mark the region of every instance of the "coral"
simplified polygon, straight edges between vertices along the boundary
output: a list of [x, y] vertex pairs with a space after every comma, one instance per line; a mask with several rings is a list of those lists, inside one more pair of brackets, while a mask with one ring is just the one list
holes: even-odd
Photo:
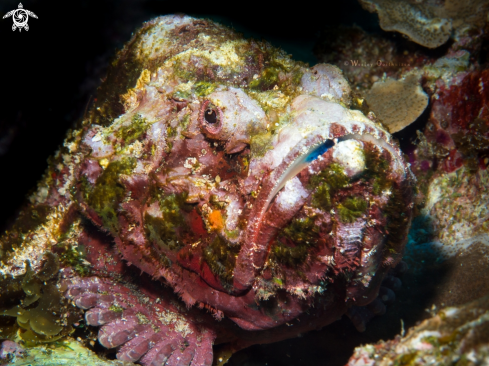
[[[414, 178], [399, 148], [386, 129], [357, 110], [350, 110], [351, 91], [339, 68], [320, 64], [311, 69], [265, 42], [243, 39], [237, 33], [214, 22], [179, 15], [156, 18], [142, 26], [115, 59], [90, 111], [77, 129], [70, 131], [61, 149], [52, 159], [37, 191], [31, 197], [30, 215], [39, 207], [46, 207], [44, 218], [24, 227], [20, 221], [2, 240], [1, 272], [29, 276], [30, 267], [19, 261], [31, 255], [34, 272], [47, 278], [42, 268], [39, 251], [58, 253], [64, 279], [52, 278], [76, 308], [84, 311], [86, 327], [77, 319], [77, 332], [83, 332], [87, 348], [96, 337], [103, 347], [115, 350], [119, 359], [147, 364], [211, 364], [213, 343], [225, 343], [233, 352], [253, 344], [285, 339], [332, 323], [353, 307], [369, 306], [374, 314], [383, 312], [378, 300], [382, 279], [390, 280], [389, 270], [400, 262], [411, 220]], [[38, 299], [49, 311], [58, 300], [55, 296]], [[19, 323], [26, 324], [25, 315], [38, 310], [23, 308]], [[23, 296], [17, 286], [11, 293], [13, 299]], [[362, 327], [367, 317], [353, 317]], [[73, 320], [66, 314], [79, 314], [63, 308], [67, 320]], [[52, 336], [65, 334], [52, 328]]]
[[392, 133], [398, 132], [416, 120], [421, 115], [428, 105], [428, 96], [422, 89], [417, 76], [415, 74], [411, 74], [400, 80], [387, 79], [374, 83], [366, 97], [367, 104], [379, 119], [389, 130]]
[[406, 35], [413, 41], [426, 47], [434, 48], [443, 44], [449, 39], [452, 29], [452, 23], [447, 19], [442, 19], [435, 16], [429, 7], [424, 4], [419, 5], [406, 1], [398, 1], [394, 2], [384, 0], [368, 1], [361, 1], [361, 3], [368, 11], [379, 13], [380, 25], [385, 31], [397, 31]]
[[[486, 88], [480, 87], [489, 81], [489, 70], [466, 73], [462, 73], [452, 79], [452, 84], [439, 82], [436, 99], [433, 103], [432, 112], [425, 135], [429, 142], [438, 145], [440, 150], [444, 150], [445, 157], [440, 163], [447, 172], [453, 171], [461, 166], [465, 162], [470, 163], [476, 170], [479, 165], [484, 166], [484, 159], [488, 152], [489, 140], [489, 112], [488, 107], [489, 93]], [[469, 94], [471, 99], [466, 99]]]
[[405, 336], [398, 336], [393, 340], [357, 347], [354, 354], [348, 362], [348, 366], [430, 365], [428, 364], [445, 365], [485, 364], [489, 356], [489, 297], [486, 296], [472, 302], [456, 307], [448, 307], [440, 310], [433, 317], [410, 329]]
[[[489, 122], [487, 104], [489, 97], [487, 88], [483, 87], [489, 80], [489, 70], [476, 71], [453, 69], [448, 68], [443, 71], [443, 77], [439, 79], [440, 73], [439, 69], [435, 81], [428, 81], [427, 85], [433, 94], [431, 113], [423, 133], [419, 131], [416, 143], [416, 148], [408, 152], [411, 165], [414, 172], [426, 184], [420, 184], [423, 195], [429, 184], [430, 180], [441, 174], [453, 172], [465, 166], [473, 173], [487, 168], [489, 161]], [[427, 68], [427, 79], [432, 77], [431, 68]], [[452, 57], [453, 62], [464, 56], [458, 57]]]
[[422, 211], [424, 215], [429, 216], [432, 222], [433, 234], [432, 239], [442, 243], [442, 251], [448, 254], [463, 250], [466, 245], [470, 245], [473, 237], [488, 236], [489, 230], [489, 174], [487, 170], [480, 170], [471, 174], [469, 170], [463, 167], [455, 172], [446, 173], [433, 179], [428, 188], [426, 203]]
[[397, 31], [405, 35], [415, 42], [426, 47], [435, 48], [445, 43], [451, 37], [452, 29], [475, 28], [483, 26], [487, 20], [487, 14], [489, 3], [485, 0], [466, 2], [458, 0], [451, 0], [441, 3], [430, 0], [418, 1], [364, 0], [359, 0], [363, 7], [371, 12], [377, 12], [379, 16], [380, 26], [387, 31]]

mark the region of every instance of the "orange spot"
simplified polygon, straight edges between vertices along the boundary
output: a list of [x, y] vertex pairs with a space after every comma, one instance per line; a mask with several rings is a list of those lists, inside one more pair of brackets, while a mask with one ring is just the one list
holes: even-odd
[[210, 213], [208, 217], [208, 221], [212, 230], [219, 230], [223, 229], [224, 225], [224, 221], [221, 213], [219, 210], [215, 210]]

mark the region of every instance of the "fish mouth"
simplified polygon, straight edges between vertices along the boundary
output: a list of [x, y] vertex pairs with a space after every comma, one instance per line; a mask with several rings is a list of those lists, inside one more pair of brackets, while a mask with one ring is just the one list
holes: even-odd
[[[290, 164], [276, 181], [275, 186], [266, 199], [267, 204], [264, 210], [266, 210], [275, 197], [285, 185], [288, 181], [298, 175], [302, 170], [306, 168], [314, 161], [331, 149], [340, 142], [351, 140], [373, 143], [373, 144], [389, 151], [391, 155], [396, 157], [398, 155], [394, 148], [384, 140], [369, 134], [350, 134], [331, 139], [325, 138], [320, 134], [317, 134], [313, 140], [317, 139], [322, 141], [311, 145], [303, 154], [298, 157]], [[399, 159], [395, 159], [393, 169], [404, 177], [408, 172], [404, 168], [401, 157], [399, 155]]]
[[[363, 131], [363, 133], [352, 133], [336, 136], [330, 133], [332, 129], [329, 125], [328, 128], [320, 128], [310, 133], [289, 152], [278, 167], [264, 181], [260, 192], [254, 204], [249, 220], [244, 242], [238, 255], [234, 272], [233, 284], [234, 294], [243, 294], [249, 290], [265, 264], [273, 237], [276, 235], [278, 228], [274, 231], [266, 228], [264, 223], [272, 203], [288, 182], [293, 179], [318, 159], [321, 159], [332, 150], [341, 142], [349, 140], [355, 140], [375, 145], [380, 151], [387, 150], [392, 157], [388, 173], [401, 180], [412, 174], [404, 164], [402, 156], [399, 150], [388, 134], [374, 128], [369, 131]], [[291, 218], [303, 208], [303, 203], [295, 205], [294, 212], [290, 212]]]

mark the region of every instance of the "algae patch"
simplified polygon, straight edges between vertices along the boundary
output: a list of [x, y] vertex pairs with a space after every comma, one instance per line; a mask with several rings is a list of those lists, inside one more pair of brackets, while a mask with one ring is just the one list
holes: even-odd
[[[294, 219], [282, 232], [282, 236], [272, 248], [271, 259], [286, 265], [290, 267], [294, 267], [303, 264], [306, 260], [311, 248], [317, 244], [319, 228], [315, 223], [314, 217], [312, 217]], [[287, 245], [292, 243], [294, 245]]]
[[236, 259], [240, 249], [240, 245], [234, 245], [217, 236], [204, 250], [202, 255], [213, 273], [221, 278], [225, 282], [232, 281]]
[[120, 127], [115, 133], [116, 136], [124, 141], [126, 145], [131, 143], [136, 140], [145, 133], [149, 126], [150, 126], [145, 118], [144, 118], [139, 114], [135, 114], [132, 118], [130, 125]]
[[347, 197], [343, 202], [338, 205], [339, 218], [341, 222], [346, 223], [351, 223], [355, 222], [355, 220], [363, 215], [367, 209], [368, 205], [364, 199], [357, 197]]
[[[117, 212], [119, 204], [125, 196], [125, 190], [119, 180], [120, 175], [125, 174], [130, 174], [136, 165], [136, 158], [125, 158], [120, 160], [111, 162], [97, 180], [94, 187], [88, 192], [83, 192], [88, 195], [87, 203], [101, 218], [105, 227], [110, 228], [112, 232], [118, 232], [118, 227]], [[89, 189], [87, 186], [85, 190]]]
[[344, 188], [349, 184], [349, 177], [344, 173], [344, 169], [338, 164], [332, 163], [318, 175], [312, 177], [310, 183], [311, 188], [316, 188], [316, 189], [313, 195], [312, 206], [323, 209], [328, 209], [332, 205], [331, 198], [335, 191]]

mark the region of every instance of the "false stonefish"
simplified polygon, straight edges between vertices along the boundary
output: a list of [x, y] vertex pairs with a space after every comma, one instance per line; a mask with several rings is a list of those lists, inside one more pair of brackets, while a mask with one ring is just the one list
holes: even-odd
[[[53, 252], [61, 259], [58, 287], [66, 299], [83, 311], [88, 326], [100, 327], [97, 340], [106, 348], [116, 348], [119, 360], [136, 361], [146, 365], [211, 365], [213, 344], [227, 342], [234, 351], [255, 343], [276, 341], [329, 324], [347, 312], [359, 328], [363, 327], [360, 309], [380, 313], [384, 305], [377, 299], [384, 278], [400, 261], [411, 221], [414, 179], [395, 141], [375, 119], [350, 108], [351, 88], [337, 67], [321, 63], [311, 68], [265, 42], [243, 39], [238, 33], [212, 21], [179, 15], [159, 17], [144, 24], [115, 58], [91, 108], [78, 128], [69, 132], [64, 145], [51, 160], [47, 172], [31, 200], [29, 212], [35, 211], [43, 223], [28, 229], [32, 235], [15, 235], [22, 231], [22, 219], [2, 240], [2, 274], [22, 275], [27, 269], [35, 274], [46, 262], [46, 253]], [[67, 246], [84, 255], [76, 261], [66, 254]]]

